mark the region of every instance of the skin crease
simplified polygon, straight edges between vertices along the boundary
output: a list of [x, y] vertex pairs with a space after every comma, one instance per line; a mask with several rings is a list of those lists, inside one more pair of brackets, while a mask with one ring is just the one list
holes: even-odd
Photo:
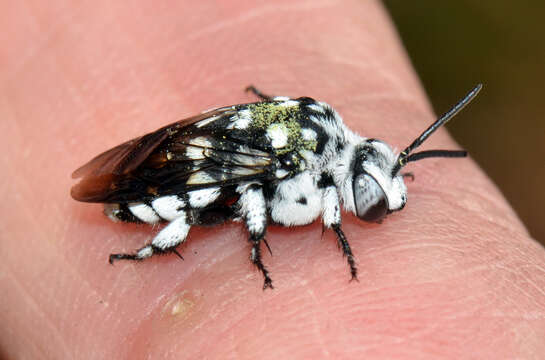
[[[379, 224], [365, 224], [345, 213], [343, 226], [359, 265], [359, 282], [349, 282], [349, 271], [330, 231], [322, 236], [321, 223], [292, 229], [270, 226], [267, 237], [274, 256], [262, 251], [276, 289], [262, 292], [262, 278], [248, 260], [250, 248], [242, 224], [232, 224], [211, 228], [193, 228], [185, 245], [179, 247], [186, 261], [173, 256], [157, 257], [139, 264], [124, 262], [108, 265], [107, 256], [112, 252], [132, 251], [150, 240], [157, 229], [144, 226], [112, 223], [101, 214], [101, 206], [74, 202], [69, 195], [71, 172], [98, 153], [128, 139], [209, 108], [256, 100], [241, 90], [250, 83], [273, 95], [310, 96], [333, 105], [352, 129], [402, 149], [435, 118], [381, 3], [373, 1], [350, 1], [204, 2], [194, 0], [181, 2], [79, 2], [57, 1], [2, 2], [0, 14], [0, 81], [1, 191], [0, 292], [0, 358], [65, 358], [114, 359], [166, 358], [302, 358], [538, 358], [545, 353], [545, 252], [527, 232], [502, 196], [471, 159], [430, 159], [408, 166], [417, 178], [408, 184], [409, 196], [407, 207]], [[428, 140], [422, 148], [459, 149], [443, 129]], [[473, 121], [470, 107], [454, 121]]]

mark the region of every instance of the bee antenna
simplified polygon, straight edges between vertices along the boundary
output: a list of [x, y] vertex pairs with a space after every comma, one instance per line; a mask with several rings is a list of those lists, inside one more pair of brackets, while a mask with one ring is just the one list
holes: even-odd
[[424, 151], [410, 155], [412, 151], [418, 147], [432, 134], [451, 119], [476, 97], [476, 96], [482, 88], [482, 84], [477, 84], [471, 91], [448, 111], [441, 116], [418, 137], [404, 150], [399, 155], [395, 165], [392, 170], [392, 177], [396, 176], [400, 169], [408, 163], [430, 157], [463, 157], [467, 156], [467, 152], [463, 151], [438, 150]]

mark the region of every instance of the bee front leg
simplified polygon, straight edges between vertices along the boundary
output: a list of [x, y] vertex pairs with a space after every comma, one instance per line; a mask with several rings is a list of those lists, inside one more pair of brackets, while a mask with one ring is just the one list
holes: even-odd
[[263, 240], [266, 232], [267, 220], [267, 211], [265, 199], [262, 188], [256, 185], [250, 185], [242, 194], [240, 198], [241, 214], [245, 222], [250, 235], [249, 240], [252, 244], [250, 258], [253, 263], [263, 275], [264, 279], [263, 289], [269, 288], [273, 289], [272, 281], [267, 270], [263, 264], [261, 258], [261, 240]]
[[336, 234], [339, 246], [343, 250], [343, 255], [347, 257], [347, 262], [349, 266], [351, 275], [351, 280], [357, 280], [357, 269], [354, 257], [347, 239], [344, 233], [341, 229], [341, 217], [340, 204], [336, 187], [334, 186], [328, 186], [324, 191], [322, 201], [322, 219], [325, 227], [333, 229]]

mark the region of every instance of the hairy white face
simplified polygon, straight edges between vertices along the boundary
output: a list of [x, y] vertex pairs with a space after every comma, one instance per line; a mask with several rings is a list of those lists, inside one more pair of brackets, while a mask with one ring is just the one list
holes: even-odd
[[406, 202], [406, 188], [401, 175], [391, 176], [391, 171], [397, 159], [397, 157], [388, 145], [378, 140], [368, 139], [355, 147], [351, 166], [352, 182], [352, 195], [354, 207], [353, 212], [361, 219], [365, 221], [376, 222], [384, 218], [388, 213], [402, 209]]

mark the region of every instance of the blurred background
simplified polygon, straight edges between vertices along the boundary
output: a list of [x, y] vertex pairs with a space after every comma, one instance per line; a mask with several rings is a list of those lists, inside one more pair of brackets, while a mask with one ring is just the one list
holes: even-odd
[[484, 83], [484, 87], [477, 99], [448, 126], [451, 133], [481, 166], [498, 186], [515, 209], [533, 237], [545, 245], [545, 27], [545, 1], [513, 1], [509, 0], [481, 1], [458, 0], [441, 2], [430, 0], [409, 1], [403, 0], [384, 0], [407, 50], [437, 114], [443, 113], [478, 82]]

